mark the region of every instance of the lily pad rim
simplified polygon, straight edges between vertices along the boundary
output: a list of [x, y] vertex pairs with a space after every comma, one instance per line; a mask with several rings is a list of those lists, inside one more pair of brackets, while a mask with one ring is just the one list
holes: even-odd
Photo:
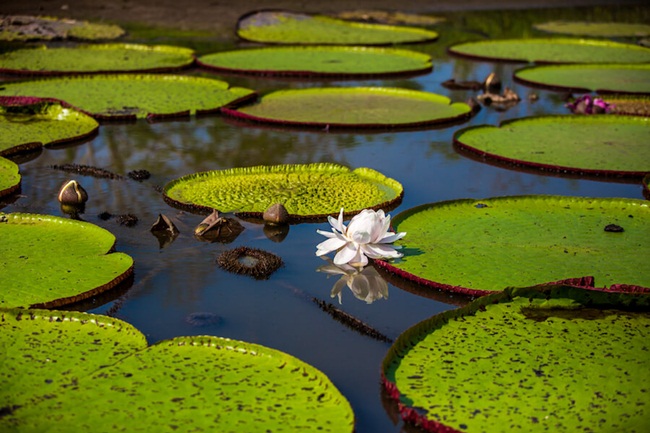
[[[383, 358], [381, 366], [381, 381], [383, 385], [383, 389], [397, 406], [400, 415], [404, 421], [417, 425], [426, 431], [437, 432], [460, 433], [461, 432], [434, 419], [430, 419], [415, 409], [408, 406], [401, 401], [401, 392], [395, 383], [387, 377], [386, 372], [393, 359], [399, 357], [401, 352], [406, 349], [405, 345], [413, 346], [412, 341], [414, 337], [426, 331], [435, 333], [435, 329], [453, 319], [471, 315], [491, 304], [514, 300], [516, 297], [541, 298], [547, 299], [552, 296], [554, 291], [567, 291], [576, 298], [584, 288], [561, 284], [555, 284], [516, 288], [510, 287], [498, 292], [481, 297], [466, 305], [458, 308], [441, 312], [419, 322], [405, 330], [393, 343]], [[624, 311], [628, 309], [634, 310], [649, 311], [648, 296], [643, 293], [640, 301], [631, 307], [622, 303], [614, 303], [608, 304]], [[588, 297], [596, 297], [595, 303], [597, 307], [602, 308], [604, 303], [598, 303], [598, 293], [588, 293]], [[600, 293], [609, 293], [605, 289]], [[624, 293], [628, 295], [635, 295], [635, 293]]]
[[20, 192], [21, 186], [22, 176], [21, 176], [18, 164], [15, 163], [9, 159], [5, 158], [0, 154], [0, 168], [4, 167], [8, 169], [14, 170], [18, 177], [18, 182], [13, 185], [11, 185], [4, 189], [0, 189], [0, 199], [11, 196], [15, 194]]
[[[192, 173], [179, 177], [165, 184], [162, 189], [163, 200], [172, 207], [182, 210], [197, 214], [206, 214], [211, 213], [215, 209], [211, 207], [197, 204], [180, 202], [168, 196], [165, 192], [177, 183], [181, 182], [185, 179], [211, 175], [212, 172], [234, 172], [238, 169], [265, 169], [271, 171], [275, 168], [278, 168], [290, 166], [303, 167], [327, 165], [341, 169], [347, 170], [348, 173], [353, 173], [358, 169], [363, 169], [370, 170], [395, 183], [400, 186], [399, 192], [396, 197], [390, 200], [365, 209], [377, 210], [382, 209], [385, 211], [391, 210], [400, 205], [404, 195], [404, 189], [402, 184], [396, 180], [388, 177], [377, 171], [368, 167], [358, 167], [354, 169], [339, 164], [329, 163], [308, 163], [304, 164], [292, 164], [260, 165], [248, 167], [241, 167], [219, 170], [211, 170]], [[319, 223], [327, 220], [328, 216], [338, 217], [340, 210], [327, 214], [314, 214], [308, 215], [292, 214], [288, 214], [288, 224], [291, 225], [303, 223]], [[241, 219], [257, 223], [264, 223], [263, 218], [264, 212], [242, 211], [234, 212], [234, 215]], [[344, 217], [349, 218], [354, 216], [362, 211], [362, 209], [350, 211], [344, 211]]]
[[[58, 47], [50, 47], [46, 46], [46, 50], [50, 50], [77, 48], [88, 48], [91, 50], [108, 50], [110, 46], [120, 47], [124, 49], [143, 50], [150, 47], [154, 51], [186, 51], [189, 56], [187, 62], [176, 66], [167, 66], [147, 68], [95, 70], [91, 71], [75, 70], [66, 71], [56, 70], [35, 70], [6, 68], [0, 67], [0, 73], [26, 77], [42, 77], [55, 76], [78, 75], [111, 74], [146, 73], [161, 73], [179, 71], [193, 67], [196, 63], [196, 52], [190, 48], [167, 45], [149, 45], [138, 43], [101, 43], [95, 44], [86, 42], [78, 45], [81, 47], [70, 47], [66, 46]], [[34, 49], [38, 50], [42, 48], [21, 48], [13, 51]]]
[[[578, 200], [590, 199], [595, 200], [622, 201], [626, 202], [632, 200], [644, 206], [649, 206], [641, 200], [616, 197], [573, 197], [557, 195], [550, 195], [530, 194], [528, 195], [498, 196], [479, 199], [473, 198], [453, 199], [436, 202], [426, 203], [404, 210], [392, 218], [392, 224], [396, 224], [402, 219], [414, 213], [431, 208], [460, 202], [471, 203], [478, 203], [484, 200], [495, 201], [499, 200], [528, 199], [544, 199], [551, 200], [559, 198], [564, 199], [568, 198]], [[373, 264], [392, 275], [423, 287], [471, 297], [478, 297], [501, 292], [501, 291], [478, 289], [441, 283], [423, 278], [399, 268], [386, 260], [374, 259]], [[587, 290], [601, 291], [611, 293], [650, 293], [650, 287], [624, 284], [614, 284], [609, 287], [596, 287], [595, 279], [591, 276], [577, 276], [556, 281], [546, 282], [541, 282], [536, 286], [545, 286], [562, 284]]]
[[[550, 84], [526, 79], [519, 76], [519, 73], [525, 71], [534, 69], [560, 67], [575, 68], [583, 67], [588, 68], [611, 67], [614, 68], [618, 67], [622, 68], [627, 67], [648, 67], [648, 63], [581, 63], [557, 63], [553, 64], [549, 63], [543, 64], [539, 61], [540, 65], [529, 65], [513, 71], [513, 77], [514, 81], [527, 86], [553, 91], [566, 92], [578, 92], [603, 94], [612, 95], [616, 94], [625, 95], [650, 95], [650, 92], [642, 92], [615, 90], [604, 88], [600, 89], [590, 89], [585, 87], [573, 86], [565, 86], [554, 84]], [[650, 73], [650, 68], [647, 69]]]
[[600, 117], [601, 118], [624, 121], [626, 119], [633, 121], [640, 121], [645, 118], [642, 116], [601, 114], [584, 117], [580, 115], [570, 114], [556, 114], [550, 115], [529, 116], [520, 118], [505, 119], [498, 126], [485, 124], [481, 125], [474, 125], [462, 128], [454, 132], [453, 139], [453, 146], [461, 152], [465, 152], [483, 159], [491, 160], [498, 166], [509, 166], [529, 168], [544, 172], [578, 175], [584, 175], [599, 179], [619, 178], [624, 179], [637, 180], [643, 177], [647, 172], [641, 171], [605, 170], [582, 168], [567, 166], [558, 166], [515, 159], [483, 151], [461, 142], [458, 138], [462, 134], [471, 130], [483, 128], [500, 128], [516, 122], [540, 119], [558, 119], [570, 121], [572, 120], [579, 121], [583, 120], [594, 121]]
[[[370, 46], [325, 44], [319, 45], [294, 45], [278, 44], [274, 46], [249, 48], [247, 50], [253, 51], [260, 50], [325, 48], [346, 50], [346, 48], [350, 49], [363, 48], [369, 50], [378, 50], [383, 49], [397, 52], [399, 51], [420, 54], [429, 58], [426, 66], [421, 68], [401, 71], [381, 72], [329, 72], [305, 70], [245, 69], [217, 66], [206, 63], [201, 59], [211, 54], [221, 54], [221, 52], [208, 54], [197, 57], [195, 63], [198, 67], [208, 70], [226, 74], [267, 77], [308, 78], [330, 78], [349, 79], [395, 77], [413, 77], [429, 73], [433, 70], [433, 64], [431, 56], [424, 53], [397, 48], [393, 48], [374, 46]], [[243, 50], [230, 50], [222, 53], [238, 51], [244, 51]]]
[[[364, 44], [366, 46], [386, 46], [431, 43], [435, 41], [439, 38], [439, 33], [432, 30], [423, 29], [419, 27], [402, 25], [377, 24], [361, 23], [357, 21], [347, 20], [326, 15], [316, 12], [311, 13], [307, 12], [300, 12], [287, 9], [275, 8], [268, 8], [250, 11], [240, 16], [237, 20], [235, 28], [235, 35], [243, 41], [258, 43], [263, 43], [266, 45], [313, 45], [309, 43], [303, 43], [303, 44], [282, 42], [264, 41], [260, 41], [246, 38], [240, 35], [239, 31], [241, 22], [251, 16], [260, 13], [264, 12], [287, 13], [297, 15], [304, 15], [314, 17], [324, 17], [328, 19], [342, 21], [346, 23], [350, 23], [353, 27], [367, 27], [372, 26], [376, 28], [380, 27], [390, 29], [401, 29], [405, 28], [423, 33], [431, 34], [430, 38], [414, 41], [396, 43], [392, 42]], [[339, 43], [320, 43], [317, 45], [342, 45]]]

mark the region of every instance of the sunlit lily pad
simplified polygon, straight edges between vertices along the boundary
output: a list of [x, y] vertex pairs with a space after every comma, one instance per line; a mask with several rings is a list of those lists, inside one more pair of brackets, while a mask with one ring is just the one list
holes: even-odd
[[291, 47], [274, 47], [228, 51], [204, 55], [197, 59], [199, 65], [220, 71], [262, 75], [307, 76], [391, 75], [427, 72], [431, 70], [431, 56], [410, 50], [364, 47], [324, 46], [293, 46]]
[[40, 74], [45, 75], [78, 73], [166, 71], [190, 66], [194, 61], [193, 50], [185, 48], [161, 45], [152, 46], [135, 44], [90, 44], [73, 47], [49, 47], [43, 46], [39, 48], [21, 49], [0, 54], [0, 72], [16, 73], [34, 75]]
[[99, 126], [96, 120], [78, 111], [71, 108], [62, 107], [60, 103], [29, 97], [0, 97], [0, 128], [2, 132], [0, 136], [0, 155], [8, 155], [39, 148], [43, 146], [51, 145], [83, 138], [95, 134]]
[[0, 262], [2, 269], [2, 288], [0, 292], [0, 307], [16, 307], [43, 306], [49, 308], [77, 302], [114, 287], [132, 274], [133, 259], [126, 254], [114, 252], [115, 238], [111, 233], [90, 223], [47, 215], [13, 213], [5, 214], [0, 212]]
[[100, 74], [84, 76], [63, 77], [4, 83], [0, 90], [0, 95], [13, 96], [33, 96], [59, 99], [97, 118], [135, 118], [177, 116], [217, 111], [224, 105], [248, 98], [255, 94], [252, 90], [236, 87], [230, 87], [228, 83], [219, 80], [192, 76], [145, 74]]
[[117, 25], [94, 23], [69, 19], [62, 19], [51, 17], [42, 17], [23, 15], [6, 15], [0, 17], [0, 40], [11, 41], [38, 40], [69, 39], [89, 40], [116, 39], [123, 35], [125, 31]]
[[616, 294], [558, 286], [542, 288], [511, 289], [479, 299], [465, 307], [436, 315], [408, 329], [396, 340], [384, 359], [382, 370], [385, 387], [398, 404], [402, 418], [431, 432], [548, 432], [607, 431], [644, 432], [650, 415], [647, 384], [650, 380], [650, 366], [646, 331], [650, 326], [650, 294]]
[[645, 173], [650, 171], [650, 147], [647, 140], [650, 135], [650, 124], [645, 118], [634, 116], [613, 116], [604, 114], [587, 116], [574, 115], [530, 117], [503, 122], [500, 127], [486, 125], [467, 128], [456, 132], [454, 139], [455, 144], [464, 150], [505, 163], [532, 167], [547, 170], [585, 174], [641, 177]]
[[6, 158], [0, 157], [0, 198], [14, 193], [20, 188], [21, 176], [19, 173], [19, 166]]
[[284, 89], [265, 95], [255, 104], [233, 109], [227, 108], [222, 110], [223, 114], [249, 121], [279, 124], [289, 126], [301, 126], [325, 128], [375, 128], [412, 127], [451, 122], [467, 119], [471, 114], [471, 108], [465, 103], [453, 103], [445, 96], [427, 92], [397, 88], [367, 87], [349, 87], [333, 88]]
[[327, 215], [336, 215], [343, 207], [349, 216], [366, 208], [387, 208], [400, 202], [403, 194], [403, 187], [399, 182], [369, 168], [358, 168], [354, 170], [335, 164], [321, 163], [319, 164], [264, 166], [238, 168], [197, 173], [182, 177], [167, 184], [163, 190], [166, 200], [176, 206], [200, 210], [217, 209], [221, 212], [236, 212], [244, 217], [261, 218], [265, 210], [275, 203], [282, 203], [289, 213], [289, 220], [295, 222], [307, 219], [320, 219]]
[[551, 21], [549, 22], [534, 24], [533, 27], [539, 30], [551, 33], [566, 34], [580, 36], [582, 35], [594, 37], [641, 37], [650, 36], [650, 25], [641, 23], [605, 22], [571, 21]]
[[436, 32], [415, 27], [395, 26], [363, 23], [347, 21], [321, 15], [311, 15], [286, 11], [277, 11], [268, 10], [252, 12], [241, 17], [238, 22], [236, 32], [240, 38], [251, 41], [267, 43], [294, 44], [324, 44], [347, 45], [381, 45], [433, 41], [439, 36]]
[[609, 41], [572, 38], [533, 38], [525, 39], [491, 40], [463, 43], [449, 47], [449, 53], [479, 59], [524, 62], [564, 63], [645, 63], [650, 62], [650, 49], [636, 45]]
[[650, 94], [650, 64], [599, 64], [573, 65], [551, 65], [528, 67], [515, 71], [514, 78], [525, 84], [558, 90], [577, 91], [592, 91], [612, 93], [633, 93]]
[[377, 262], [384, 268], [408, 280], [414, 281], [436, 290], [444, 290], [473, 295], [481, 295], [511, 287], [523, 287], [589, 276], [594, 277], [596, 287], [609, 287], [616, 290], [628, 290], [632, 286], [650, 289], [650, 272], [644, 272], [650, 252], [650, 205], [644, 200], [609, 198], [591, 198], [556, 196], [518, 196], [492, 198], [483, 200], [463, 199], [423, 205], [400, 213], [392, 221], [395, 231], [409, 233], [405, 238], [396, 242], [403, 247], [404, 258], [391, 263]]
[[0, 406], [3, 410], [0, 425], [1, 431], [48, 431], [67, 432], [80, 430], [108, 432], [129, 431], [138, 432], [189, 431], [248, 432], [259, 431], [288, 432], [316, 430], [326, 432], [353, 432], [354, 415], [348, 402], [322, 372], [290, 355], [260, 345], [215, 337], [179, 337], [148, 346], [144, 335], [127, 323], [107, 317], [75, 312], [61, 312], [38, 310], [0, 309], [0, 346], [4, 348], [0, 358]]

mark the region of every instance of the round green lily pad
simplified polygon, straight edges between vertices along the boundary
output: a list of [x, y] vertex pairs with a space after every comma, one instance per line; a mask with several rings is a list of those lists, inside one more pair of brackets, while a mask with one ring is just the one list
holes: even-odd
[[144, 335], [128, 324], [112, 318], [74, 312], [54, 312], [39, 310], [0, 309], [0, 345], [3, 349], [0, 359], [3, 366], [0, 376], [0, 406], [3, 410], [0, 425], [1, 431], [34, 431], [67, 432], [78, 430], [110, 432], [193, 431], [237, 432], [254, 431], [293, 432], [297, 431], [352, 432], [354, 428], [354, 414], [347, 400], [321, 371], [285, 353], [255, 344], [215, 337], [177, 337], [148, 347]]
[[293, 46], [291, 47], [272, 47], [229, 51], [203, 55], [196, 60], [200, 66], [220, 71], [271, 76], [381, 76], [429, 72], [432, 68], [430, 55], [408, 50], [372, 47], [321, 46]]
[[434, 41], [439, 35], [434, 31], [413, 27], [363, 23], [347, 21], [321, 15], [311, 15], [286, 11], [263, 10], [249, 13], [241, 17], [238, 22], [236, 32], [239, 37], [246, 40], [265, 43], [292, 44], [322, 44], [345, 45], [382, 45]]
[[433, 316], [402, 333], [390, 349], [383, 362], [382, 373], [385, 387], [398, 404], [402, 418], [430, 432], [546, 432], [609, 431], [642, 432], [646, 430], [650, 416], [647, 385], [650, 380], [650, 363], [646, 331], [650, 326], [650, 294], [616, 294], [558, 286], [543, 288], [512, 289], [478, 299], [465, 307]]
[[19, 166], [6, 158], [0, 157], [0, 198], [14, 193], [20, 188], [21, 176], [19, 173]]
[[551, 33], [569, 34], [578, 36], [583, 35], [594, 37], [641, 37], [650, 36], [650, 25], [641, 23], [605, 22], [571, 21], [551, 21], [549, 22], [534, 24], [533, 27], [539, 30]]
[[650, 94], [650, 64], [594, 64], [578, 65], [573, 64], [569, 65], [551, 65], [528, 67], [515, 71], [514, 76], [516, 80], [525, 84], [557, 90], [576, 91], [595, 91], [601, 93], [631, 93]]
[[647, 144], [650, 136], [650, 124], [645, 118], [637, 116], [615, 116], [602, 114], [586, 116], [574, 115], [543, 116], [518, 119], [504, 122], [498, 127], [487, 125], [467, 128], [457, 132], [454, 137], [454, 143], [462, 149], [500, 162], [532, 167], [544, 170], [596, 175], [642, 177], [645, 173], [650, 171], [650, 148]]
[[24, 97], [0, 97], [0, 128], [2, 132], [0, 136], [0, 155], [8, 155], [39, 148], [43, 146], [57, 144], [90, 136], [97, 132], [99, 125], [95, 119], [74, 109], [64, 107], [59, 103], [38, 98]]
[[453, 54], [479, 59], [524, 62], [564, 63], [645, 63], [650, 62], [650, 49], [636, 45], [610, 41], [573, 38], [532, 38], [526, 39], [492, 40], [463, 43], [450, 47], [448, 51]]
[[403, 259], [389, 263], [378, 261], [379, 265], [399, 276], [427, 287], [472, 295], [482, 295], [509, 287], [523, 287], [590, 276], [594, 278], [595, 287], [609, 287], [613, 290], [630, 290], [630, 287], [650, 288], [650, 272], [644, 272], [650, 252], [650, 207], [646, 200], [553, 196], [514, 196], [478, 200], [468, 199], [447, 201], [419, 206], [403, 212], [393, 218], [392, 222], [395, 232], [407, 232], [408, 236], [395, 243], [402, 246]]
[[47, 75], [80, 73], [166, 71], [190, 66], [194, 61], [194, 50], [179, 47], [160, 45], [151, 46], [136, 44], [88, 44], [74, 47], [49, 47], [43, 46], [39, 48], [21, 49], [0, 54], [0, 72], [36, 75]]
[[465, 103], [451, 103], [450, 99], [444, 96], [427, 92], [397, 88], [367, 87], [344, 87], [340, 88], [316, 88], [281, 90], [264, 95], [256, 104], [236, 108], [224, 108], [222, 114], [249, 121], [279, 124], [287, 126], [299, 126], [325, 128], [377, 128], [412, 127], [464, 120], [471, 116], [471, 108]]
[[363, 167], [352, 170], [343, 166], [327, 163], [266, 166], [247, 167], [196, 173], [179, 178], [168, 183], [163, 189], [165, 199], [173, 205], [186, 208], [200, 210], [217, 209], [221, 212], [236, 212], [241, 216], [261, 219], [264, 211], [274, 204], [281, 203], [288, 211], [290, 221], [296, 222], [307, 219], [320, 219], [328, 215], [336, 215], [342, 207], [349, 216], [367, 208], [387, 208], [400, 202], [403, 195], [403, 188], [400, 183], [372, 169]]
[[252, 90], [236, 87], [230, 87], [228, 83], [219, 80], [192, 76], [147, 74], [99, 74], [95, 75], [51, 78], [5, 83], [0, 90], [0, 96], [31, 96], [59, 99], [97, 118], [115, 119], [120, 118], [135, 118], [177, 116], [218, 111], [221, 106], [251, 97], [255, 94]]
[[42, 17], [23, 15], [6, 15], [0, 17], [0, 40], [9, 41], [43, 40], [66, 39], [88, 40], [115, 39], [125, 34], [125, 31], [120, 27], [116, 25], [94, 23], [69, 19], [62, 19], [51, 17]]
[[51, 308], [80, 301], [112, 288], [133, 274], [133, 259], [126, 254], [113, 252], [115, 237], [108, 231], [89, 223], [47, 215], [12, 213], [0, 213], [0, 265], [2, 269], [2, 290], [0, 290], [0, 307], [17, 307], [40, 306]]

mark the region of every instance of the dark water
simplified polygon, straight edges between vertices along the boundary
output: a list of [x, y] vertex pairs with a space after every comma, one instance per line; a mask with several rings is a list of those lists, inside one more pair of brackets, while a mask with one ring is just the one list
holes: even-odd
[[[446, 56], [443, 47], [453, 41], [451, 36], [433, 44], [411, 47], [435, 54], [434, 72], [418, 77], [390, 80], [307, 82], [213, 75], [191, 70], [264, 92], [287, 87], [316, 86], [400, 86], [443, 94], [463, 102], [473, 93], [449, 90], [440, 85], [447, 79], [482, 81], [493, 70], [524, 99], [518, 105], [504, 112], [485, 107], [466, 124], [413, 131], [359, 133], [285, 130], [237, 124], [216, 115], [153, 124], [142, 121], [127, 124], [105, 123], [97, 136], [87, 142], [54, 149], [21, 159], [22, 195], [2, 211], [63, 215], [55, 196], [61, 182], [74, 176], [90, 194], [84, 219], [110, 230], [117, 238], [117, 250], [131, 255], [135, 261], [135, 279], [129, 290], [116, 299], [83, 306], [88, 312], [113, 315], [140, 328], [151, 343], [176, 336], [208, 334], [262, 344], [294, 355], [326, 373], [350, 402], [357, 418], [357, 433], [404, 431], [405, 427], [391, 413], [393, 406], [382, 401], [379, 366], [390, 344], [373, 339], [345, 326], [320, 309], [312, 298], [330, 302], [392, 339], [415, 323], [464, 302], [458, 299], [414, 293], [401, 283], [388, 285], [388, 297], [368, 304], [345, 288], [341, 304], [329, 294], [337, 279], [315, 271], [325, 263], [313, 253], [322, 238], [315, 230], [329, 228], [327, 223], [294, 225], [283, 242], [273, 242], [265, 235], [262, 226], [243, 221], [246, 230], [229, 245], [198, 241], [191, 233], [204, 216], [182, 212], [167, 205], [155, 188], [177, 177], [198, 171], [267, 164], [333, 162], [353, 167], [368, 166], [400, 181], [405, 189], [404, 201], [391, 215], [421, 204], [451, 199], [530, 194], [558, 194], [576, 196], [643, 198], [640, 185], [529, 173], [498, 167], [457, 154], [452, 145], [452, 133], [468, 125], [495, 124], [507, 119], [550, 113], [566, 114], [564, 95], [527, 88], [512, 82], [511, 72], [522, 65], [467, 61]], [[582, 15], [620, 13], [606, 9], [582, 11], [546, 11], [493, 13], [486, 16], [494, 22], [489, 30], [472, 27], [472, 22], [482, 23], [478, 15], [464, 14], [452, 18], [466, 23], [448, 27], [458, 41], [483, 32], [492, 37], [530, 34], [530, 20]], [[265, 282], [227, 273], [214, 262], [220, 252], [241, 245], [266, 250], [281, 256], [285, 265]], [[153, 174], [146, 182], [79, 177], [51, 169], [49, 165], [67, 163], [88, 164], [122, 174], [144, 168]], [[179, 238], [163, 249], [148, 230], [160, 212], [170, 217], [181, 231]], [[102, 221], [97, 215], [106, 210], [112, 214], [134, 213], [141, 221], [134, 227], [121, 226], [114, 220]], [[186, 320], [191, 313], [213, 313], [222, 320], [198, 328]], [[526, 97], [532, 91], [540, 97], [532, 103]], [[210, 45], [201, 39], [202, 48], [209, 51]]]

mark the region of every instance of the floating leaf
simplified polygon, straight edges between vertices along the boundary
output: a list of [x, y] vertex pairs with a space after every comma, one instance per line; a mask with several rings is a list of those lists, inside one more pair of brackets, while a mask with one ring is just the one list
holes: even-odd
[[[647, 268], [646, 260], [650, 252], [650, 206], [643, 200], [607, 198], [590, 198], [555, 196], [520, 196], [516, 197], [500, 197], [480, 200], [464, 199], [423, 205], [403, 212], [394, 217], [392, 221], [395, 231], [408, 233], [408, 237], [396, 242], [402, 246], [403, 259], [390, 263], [376, 262], [382, 267], [408, 280], [417, 282], [428, 287], [473, 295], [481, 295], [511, 287], [523, 287], [589, 276], [593, 276], [598, 287], [608, 287], [618, 290], [629, 290], [621, 285], [650, 288], [650, 272], [639, 271]], [[624, 232], [615, 233], [604, 230], [611, 223], [624, 228]]]
[[633, 116], [614, 116], [602, 114], [589, 116], [575, 115], [542, 116], [518, 119], [503, 122], [500, 127], [488, 125], [471, 127], [458, 131], [454, 138], [455, 144], [464, 150], [508, 164], [522, 165], [547, 170], [576, 173], [587, 173], [597, 175], [641, 177], [645, 173], [650, 171], [650, 148], [647, 143], [650, 132], [650, 124], [645, 118]]
[[34, 75], [46, 75], [80, 73], [166, 71], [190, 66], [194, 61], [193, 50], [185, 48], [161, 45], [152, 46], [135, 44], [89, 44], [73, 47], [49, 47], [43, 46], [39, 48], [21, 49], [0, 54], [0, 71], [4, 72]]
[[20, 188], [21, 176], [19, 173], [19, 166], [6, 158], [0, 157], [0, 198], [14, 193]]
[[76, 302], [113, 288], [132, 274], [133, 259], [126, 254], [112, 252], [116, 238], [108, 231], [89, 223], [47, 215], [13, 213], [5, 214], [0, 212], [0, 251], [3, 287], [0, 293], [0, 307], [23, 307], [34, 306], [55, 307]]
[[533, 38], [525, 39], [490, 40], [458, 44], [449, 48], [449, 53], [479, 59], [526, 62], [567, 63], [645, 63], [650, 62], [650, 49], [636, 45], [610, 41], [570, 38]]
[[0, 127], [2, 131], [0, 138], [0, 155], [8, 155], [40, 148], [44, 146], [51, 145], [83, 138], [95, 134], [99, 126], [96, 120], [74, 109], [62, 107], [60, 103], [29, 97], [0, 97]]
[[395, 26], [351, 22], [321, 15], [312, 15], [282, 11], [255, 11], [241, 17], [238, 22], [236, 32], [240, 38], [251, 41], [267, 43], [298, 44], [369, 45], [381, 45], [433, 41], [439, 36], [436, 32], [415, 27]]
[[255, 94], [252, 90], [236, 87], [230, 87], [228, 83], [218, 80], [193, 76], [142, 74], [100, 74], [85, 76], [63, 77], [4, 83], [0, 91], [0, 95], [19, 96], [33, 96], [59, 99], [97, 118], [135, 118], [177, 116], [216, 111], [224, 105], [248, 98]]
[[583, 35], [594, 37], [639, 37], [650, 36], [650, 25], [641, 23], [605, 22], [569, 21], [551, 21], [549, 22], [534, 24], [533, 27], [539, 30], [551, 33], [569, 34], [578, 36]]
[[116, 25], [93, 23], [68, 19], [60, 19], [52, 17], [41, 17], [22, 15], [6, 15], [0, 17], [0, 40], [9, 41], [41, 40], [64, 39], [96, 40], [103, 39], [117, 39], [125, 33], [123, 29]]
[[263, 96], [258, 103], [234, 109], [226, 108], [222, 110], [223, 114], [250, 121], [272, 123], [290, 126], [301, 126], [327, 128], [368, 128], [413, 127], [457, 121], [468, 118], [471, 114], [471, 109], [466, 103], [451, 103], [450, 98], [433, 93], [397, 88], [367, 87], [343, 87], [341, 88], [314, 88], [276, 91]]
[[275, 47], [238, 50], [214, 53], [198, 57], [197, 62], [201, 66], [221, 71], [272, 76], [381, 76], [429, 72], [432, 68], [430, 55], [408, 50], [370, 47], [321, 46], [293, 46], [291, 47]]
[[414, 14], [395, 11], [371, 10], [360, 9], [340, 12], [334, 16], [346, 20], [351, 20], [372, 23], [378, 23], [394, 25], [432, 26], [446, 21], [446, 18], [442, 17], [418, 14]]
[[166, 200], [174, 205], [191, 209], [206, 210], [217, 209], [221, 212], [237, 212], [241, 216], [261, 219], [265, 210], [274, 203], [282, 203], [287, 210], [291, 221], [296, 222], [306, 219], [319, 219], [329, 215], [337, 215], [342, 206], [349, 215], [356, 213], [366, 208], [386, 208], [400, 202], [403, 194], [403, 188], [400, 183], [369, 168], [358, 168], [354, 170], [336, 164], [320, 163], [318, 164], [264, 166], [237, 168], [196, 173], [179, 178], [168, 183], [163, 190]]
[[514, 431], [539, 432], [612, 431], [643, 432], [650, 414], [647, 402], [647, 384], [650, 379], [650, 359], [647, 355], [647, 336], [644, 330], [650, 327], [650, 295], [616, 294], [554, 286], [545, 288], [511, 289], [479, 299], [465, 307], [439, 314], [408, 329], [396, 340], [383, 361], [382, 372], [385, 387], [398, 404], [402, 419], [418, 425], [426, 431], [509, 432]]
[[289, 432], [315, 430], [326, 432], [353, 432], [354, 415], [348, 402], [325, 375], [315, 368], [285, 353], [262, 346], [218, 337], [179, 337], [147, 347], [144, 335], [127, 323], [106, 317], [74, 312], [54, 312], [39, 310], [0, 309], [0, 346], [4, 348], [0, 360], [3, 367], [0, 373], [0, 406], [3, 410], [0, 425], [1, 431], [50, 431], [99, 430], [104, 432], [133, 431], [212, 431], [227, 432], [260, 431]]
[[514, 76], [516, 80], [525, 84], [558, 90], [577, 91], [593, 91], [611, 93], [635, 93], [650, 94], [650, 64], [589, 64], [585, 65], [551, 65], [528, 67], [515, 71]]

